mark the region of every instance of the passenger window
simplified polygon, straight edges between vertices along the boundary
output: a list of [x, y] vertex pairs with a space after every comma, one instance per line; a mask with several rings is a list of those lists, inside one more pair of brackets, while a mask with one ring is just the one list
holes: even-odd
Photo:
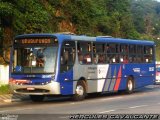
[[143, 46], [141, 45], [137, 45], [137, 61], [138, 63], [142, 63], [143, 61]]
[[147, 63], [151, 63], [153, 60], [153, 47], [151, 46], [144, 46], [144, 62]]
[[78, 42], [77, 46], [78, 52], [78, 59], [80, 64], [91, 64], [92, 62], [92, 53], [91, 46], [91, 42]]
[[129, 62], [132, 63], [136, 63], [137, 62], [136, 51], [136, 45], [129, 45]]
[[62, 46], [61, 53], [61, 69], [60, 67], [61, 72], [63, 72], [67, 71], [72, 68], [75, 62], [75, 42], [71, 41], [65, 41]]
[[120, 47], [120, 54], [121, 52], [120, 61], [122, 63], [127, 64], [129, 61], [128, 55], [129, 49], [127, 44], [121, 44]]
[[105, 44], [99, 43], [93, 43], [93, 63], [96, 64], [102, 64], [106, 63], [105, 56]]
[[118, 44], [110, 43], [112, 44], [107, 44], [105, 48], [106, 54], [106, 61], [109, 63], [119, 63], [119, 57], [120, 59], [119, 54], [119, 44]]
[[136, 54], [136, 45], [130, 45], [129, 48], [129, 53], [132, 54]]

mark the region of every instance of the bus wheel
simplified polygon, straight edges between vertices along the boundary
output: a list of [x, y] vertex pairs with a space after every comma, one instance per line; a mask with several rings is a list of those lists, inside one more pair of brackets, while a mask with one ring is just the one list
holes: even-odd
[[85, 98], [86, 94], [86, 89], [84, 81], [78, 81], [76, 88], [75, 93], [73, 97], [73, 100], [78, 101], [83, 100]]
[[127, 87], [126, 92], [130, 94], [131, 93], [133, 92], [134, 88], [134, 83], [132, 78], [130, 76], [127, 81], [127, 85], [126, 89]]
[[34, 102], [40, 102], [44, 100], [45, 96], [43, 95], [30, 95], [31, 100]]

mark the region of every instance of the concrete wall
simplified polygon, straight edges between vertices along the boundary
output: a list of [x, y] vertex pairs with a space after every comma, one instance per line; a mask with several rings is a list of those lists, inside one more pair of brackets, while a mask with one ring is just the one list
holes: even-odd
[[0, 85], [4, 84], [8, 84], [9, 82], [9, 66], [4, 65], [0, 65]]

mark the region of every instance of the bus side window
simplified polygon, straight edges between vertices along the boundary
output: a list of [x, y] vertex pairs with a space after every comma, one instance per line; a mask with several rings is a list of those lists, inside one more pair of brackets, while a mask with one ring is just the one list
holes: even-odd
[[151, 63], [153, 60], [153, 47], [151, 46], [144, 46], [144, 62], [147, 63]]
[[110, 57], [111, 59], [111, 52], [110, 47], [107, 43], [105, 47], [106, 59], [106, 63], [111, 63]]
[[105, 44], [103, 43], [94, 43], [93, 41], [93, 63], [96, 64], [102, 64], [106, 63], [105, 57], [106, 59], [105, 54], [106, 56], [105, 51]]
[[124, 64], [127, 64], [129, 62], [128, 57], [128, 55], [122, 55], [120, 58], [120, 62]]
[[107, 56], [106, 60], [108, 60], [109, 57], [109, 63], [119, 63], [120, 62], [119, 58], [120, 60], [119, 51], [119, 45], [114, 43], [111, 43], [107, 45], [109, 52], [105, 53], [107, 54]]
[[136, 51], [136, 45], [129, 45], [129, 62], [132, 63], [137, 63], [137, 57], [136, 54], [137, 56]]
[[67, 71], [73, 67], [75, 60], [75, 42], [71, 41], [65, 41], [62, 46], [61, 55], [61, 64], [60, 71], [63, 72]]
[[143, 46], [141, 45], [137, 45], [137, 63], [142, 63], [143, 61]]
[[120, 47], [120, 52], [123, 54], [127, 54], [128, 52], [128, 45], [126, 44], [121, 44]]
[[121, 63], [126, 64], [129, 62], [128, 55], [129, 50], [128, 49], [128, 44], [120, 44], [120, 54], [121, 52], [120, 61]]
[[91, 46], [91, 43], [89, 42], [78, 42], [77, 46], [78, 48], [78, 59], [80, 64], [91, 64], [92, 62]]

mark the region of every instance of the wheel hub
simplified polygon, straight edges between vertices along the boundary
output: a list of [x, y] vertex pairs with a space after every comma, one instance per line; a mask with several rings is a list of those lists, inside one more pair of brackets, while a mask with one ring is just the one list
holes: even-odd
[[132, 91], [133, 87], [132, 81], [130, 79], [128, 82], [128, 90], [131, 91]]
[[84, 93], [84, 88], [80, 85], [79, 84], [76, 88], [76, 93], [79, 95], [83, 95]]

